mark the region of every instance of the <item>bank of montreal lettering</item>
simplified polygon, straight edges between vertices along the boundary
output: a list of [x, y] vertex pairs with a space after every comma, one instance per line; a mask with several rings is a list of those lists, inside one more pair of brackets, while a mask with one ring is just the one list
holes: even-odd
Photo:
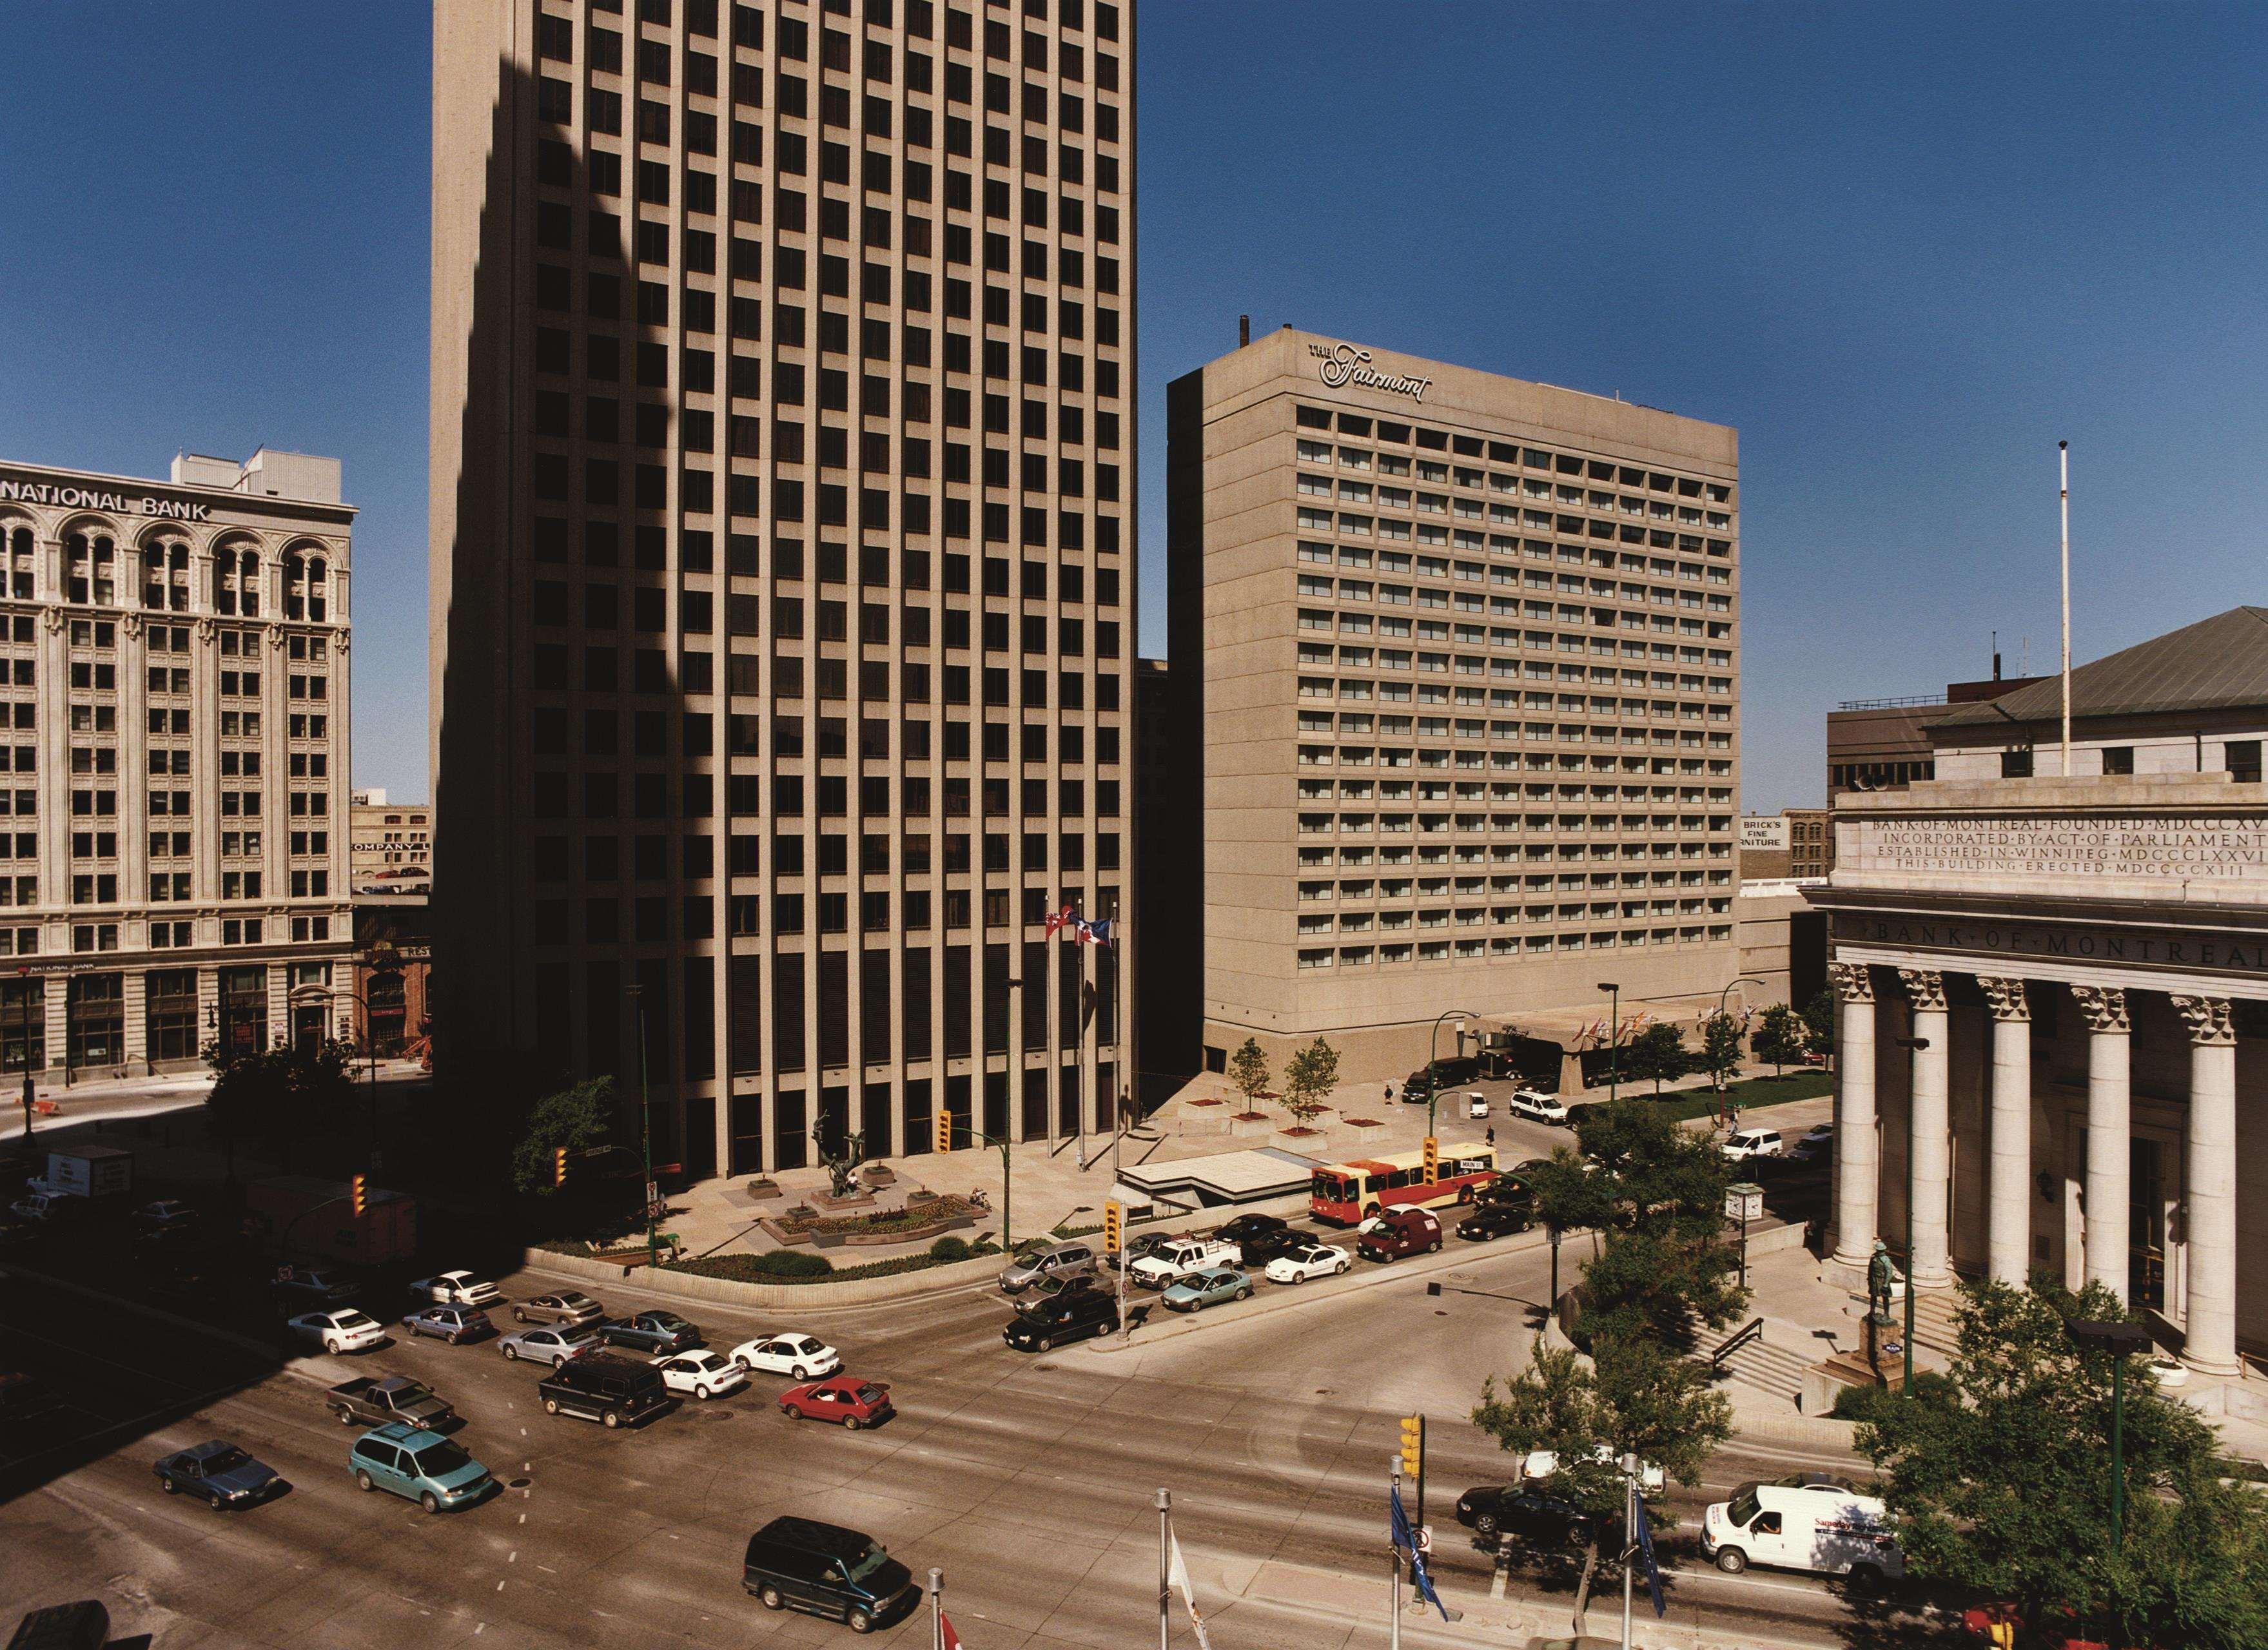
[[2268, 981], [2268, 935], [2230, 935], [2214, 939], [2091, 929], [2060, 925], [1983, 922], [1935, 917], [1889, 918], [1843, 914], [1835, 918], [1832, 938], [1837, 942], [2087, 962], [2112, 963], [2255, 976]]
[[1319, 375], [1327, 386], [1340, 387], [1351, 385], [1409, 396], [1420, 404], [1432, 380], [1426, 376], [1381, 373], [1368, 366], [1373, 358], [1371, 351], [1344, 343], [1333, 345], [1309, 343], [1309, 353], [1320, 362]]
[[2239, 879], [2268, 873], [2268, 816], [2245, 815], [2191, 822], [2143, 817], [2052, 820], [1957, 820], [1869, 821], [1862, 823], [1853, 869], [1904, 871], [1959, 871], [2191, 879]]
[[123, 494], [71, 485], [0, 478], [0, 501], [105, 511], [191, 522], [210, 521], [211, 506], [205, 502], [162, 498], [153, 494]]

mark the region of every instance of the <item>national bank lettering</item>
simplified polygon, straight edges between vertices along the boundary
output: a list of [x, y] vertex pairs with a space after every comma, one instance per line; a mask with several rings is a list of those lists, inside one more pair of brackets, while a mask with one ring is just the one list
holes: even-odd
[[92, 488], [32, 480], [0, 476], [0, 501], [69, 509], [81, 509], [191, 522], [203, 522], [210, 520], [210, 504], [184, 500], [162, 498], [151, 494], [128, 495]]

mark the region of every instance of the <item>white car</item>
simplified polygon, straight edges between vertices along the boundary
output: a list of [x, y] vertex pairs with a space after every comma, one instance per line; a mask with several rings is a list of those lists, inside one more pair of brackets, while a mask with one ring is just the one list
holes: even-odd
[[437, 1303], [484, 1308], [501, 1303], [504, 1298], [497, 1286], [468, 1271], [453, 1271], [413, 1282], [409, 1287], [411, 1294]]
[[1310, 1244], [1270, 1259], [1264, 1269], [1264, 1275], [1271, 1283], [1297, 1285], [1314, 1277], [1340, 1275], [1350, 1270], [1351, 1259], [1347, 1250], [1333, 1245]]
[[347, 1309], [314, 1312], [291, 1318], [287, 1326], [295, 1333], [321, 1345], [327, 1353], [335, 1354], [363, 1350], [387, 1339], [386, 1327], [356, 1309]]
[[1491, 1115], [1490, 1103], [1486, 1096], [1479, 1090], [1469, 1091], [1465, 1096], [1468, 1118], [1473, 1119], [1484, 1119]]
[[1785, 1148], [1781, 1133], [1775, 1129], [1747, 1128], [1734, 1131], [1722, 1144], [1719, 1149], [1727, 1159], [1736, 1162], [1783, 1155]]
[[711, 1350], [704, 1349], [657, 1357], [652, 1360], [671, 1391], [688, 1394], [703, 1400], [739, 1390], [747, 1384], [747, 1372], [738, 1362]]
[[843, 1362], [839, 1351], [814, 1337], [788, 1331], [757, 1337], [733, 1348], [728, 1359], [745, 1372], [762, 1372], [786, 1375], [798, 1382], [821, 1378], [840, 1371]]
[[[1557, 1471], [1558, 1459], [1555, 1453], [1548, 1450], [1537, 1450], [1528, 1453], [1523, 1463], [1523, 1478], [1529, 1480], [1547, 1478]], [[1639, 1488], [1646, 1493], [1659, 1493], [1665, 1486], [1665, 1470], [1657, 1463], [1640, 1461]], [[1612, 1464], [1616, 1458], [1610, 1447], [1602, 1443], [1593, 1446], [1585, 1452], [1585, 1457], [1592, 1461]]]
[[1515, 1090], [1507, 1102], [1507, 1114], [1526, 1118], [1552, 1125], [1565, 1125], [1568, 1120], [1568, 1109], [1557, 1096], [1522, 1088]]

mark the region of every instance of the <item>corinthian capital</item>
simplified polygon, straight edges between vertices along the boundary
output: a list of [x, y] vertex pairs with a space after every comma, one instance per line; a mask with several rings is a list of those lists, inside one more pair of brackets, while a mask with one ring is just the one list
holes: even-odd
[[1916, 1011], [1944, 1011], [1947, 1007], [1942, 972], [1935, 970], [1899, 969], [1899, 976]]
[[2233, 1046], [2235, 1040], [2231, 1002], [2226, 999], [2175, 994], [2169, 1000], [2185, 1021], [2192, 1044], [2203, 1046]]
[[1830, 964], [1829, 973], [1838, 997], [1843, 1002], [1850, 1004], [1872, 1003], [1874, 998], [1871, 970], [1866, 964], [1839, 963]]
[[1979, 976], [1977, 982], [1985, 994], [1995, 1020], [2009, 1022], [2030, 1020], [2030, 1011], [2024, 980], [2015, 978], [1994, 978]]
[[2071, 988], [2091, 1032], [2124, 1034], [2131, 1029], [2124, 993], [2123, 988], [2074, 986]]

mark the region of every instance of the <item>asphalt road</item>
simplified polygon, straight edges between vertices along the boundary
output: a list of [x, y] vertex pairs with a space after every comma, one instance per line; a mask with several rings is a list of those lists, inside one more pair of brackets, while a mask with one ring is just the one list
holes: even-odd
[[[1505, 1477], [1504, 1456], [1464, 1422], [1483, 1376], [1521, 1355], [1547, 1256], [1482, 1249], [1439, 1274], [1440, 1297], [1408, 1275], [1245, 1318], [1228, 1309], [1197, 1332], [1115, 1353], [1084, 1346], [1032, 1359], [1001, 1346], [1005, 1309], [987, 1290], [779, 1322], [720, 1307], [690, 1312], [721, 1347], [762, 1329], [808, 1328], [844, 1347], [850, 1374], [891, 1382], [901, 1418], [858, 1435], [780, 1416], [772, 1377], [731, 1399], [684, 1406], [625, 1434], [541, 1413], [533, 1370], [482, 1346], [396, 1340], [361, 1357], [276, 1362], [16, 1275], [7, 1278], [0, 1360], [43, 1376], [70, 1406], [21, 1440], [0, 1440], [0, 1480], [30, 1484], [0, 1509], [0, 1597], [15, 1605], [102, 1595], [120, 1625], [170, 1646], [498, 1643], [513, 1646], [842, 1644], [840, 1625], [762, 1610], [738, 1585], [746, 1536], [776, 1514], [802, 1512], [867, 1530], [916, 1570], [944, 1569], [948, 1611], [970, 1647], [1124, 1645], [1155, 1627], [1158, 1488], [1174, 1492], [1176, 1527], [1221, 1650], [1367, 1644], [1384, 1628], [1384, 1475], [1401, 1412], [1429, 1413], [1437, 1576], [1462, 1624], [1404, 1618], [1412, 1643], [1506, 1642], [1506, 1628], [1565, 1630], [1566, 1574], [1521, 1564], [1506, 1601], [1489, 1597], [1491, 1565], [1452, 1520], [1457, 1492]], [[352, 1435], [321, 1408], [320, 1389], [349, 1374], [394, 1372], [426, 1379], [468, 1418], [460, 1440], [510, 1486], [497, 1500], [440, 1518], [353, 1486], [343, 1463]], [[1870, 1642], [1830, 1588], [1798, 1576], [1720, 1577], [1673, 1537], [1670, 1621], [1642, 1631], [1639, 1644], [1691, 1646], [1698, 1629], [1748, 1644]], [[157, 1493], [149, 1466], [161, 1453], [217, 1435], [239, 1442], [291, 1481], [291, 1493], [251, 1511], [224, 1514]], [[1673, 1490], [1667, 1507], [1688, 1525], [1736, 1481], [1837, 1463], [1745, 1446], [1720, 1453], [1702, 1491]], [[929, 1629], [920, 1615], [880, 1636], [917, 1645]], [[624, 1287], [599, 1292], [616, 1309], [659, 1302]], [[525, 1295], [541, 1279], [500, 1280]]]

